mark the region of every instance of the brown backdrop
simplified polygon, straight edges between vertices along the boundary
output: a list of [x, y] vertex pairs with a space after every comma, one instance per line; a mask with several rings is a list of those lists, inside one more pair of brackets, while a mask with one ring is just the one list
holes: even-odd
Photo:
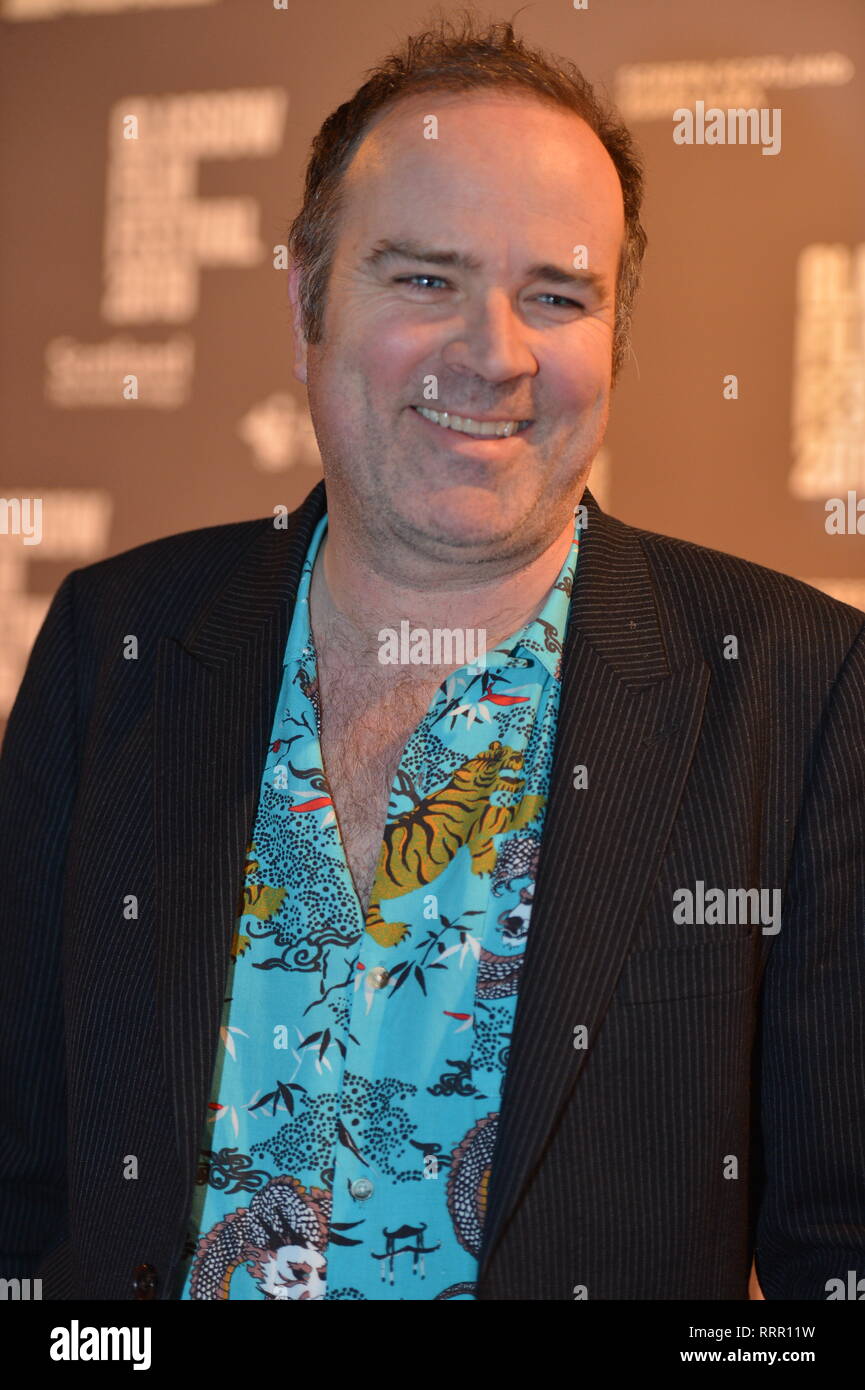
[[[364, 70], [430, 15], [421, 0], [286, 0], [8, 0], [0, 9], [3, 91], [2, 418], [4, 445], [0, 516], [0, 728], [51, 595], [66, 571], [160, 535], [294, 507], [321, 473], [302, 388], [293, 378], [285, 272], [278, 251], [297, 205], [308, 144], [323, 118], [362, 82]], [[865, 494], [865, 99], [865, 0], [587, 0], [541, 0], [522, 9], [515, 23], [529, 41], [570, 57], [617, 98], [647, 159], [649, 253], [635, 319], [634, 354], [615, 393], [606, 446], [590, 482], [600, 501], [624, 520], [726, 550], [807, 580], [865, 609], [865, 535], [826, 533], [826, 499]], [[756, 144], [676, 144], [673, 110], [698, 102], [781, 110], [781, 150], [769, 156]], [[737, 377], [738, 398], [724, 398], [727, 375]], [[494, 6], [482, 12], [504, 19], [515, 11]]]

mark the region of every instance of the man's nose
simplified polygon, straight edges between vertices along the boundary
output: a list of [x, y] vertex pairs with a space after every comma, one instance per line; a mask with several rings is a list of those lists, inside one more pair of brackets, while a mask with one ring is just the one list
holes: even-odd
[[533, 375], [537, 370], [537, 363], [528, 341], [528, 328], [505, 290], [491, 290], [484, 295], [473, 296], [465, 309], [462, 324], [445, 348], [444, 359], [449, 367], [463, 367], [489, 380], [507, 380], [520, 375]]

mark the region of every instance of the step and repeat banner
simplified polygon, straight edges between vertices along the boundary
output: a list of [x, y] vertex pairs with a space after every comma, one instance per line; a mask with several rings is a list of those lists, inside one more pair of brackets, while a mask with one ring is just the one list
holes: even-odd
[[[323, 119], [364, 81], [366, 70], [431, 19], [428, 4], [407, 0], [6, 0], [0, 6], [2, 89], [2, 473], [0, 477], [0, 732], [51, 597], [67, 571], [177, 531], [293, 510], [322, 474], [304, 388], [294, 377], [285, 235], [299, 202], [308, 148]], [[589, 482], [601, 504], [625, 521], [721, 549], [795, 576], [865, 610], [865, 0], [539, 0], [516, 11], [484, 6], [481, 18], [510, 19], [527, 43], [567, 57], [616, 102], [645, 158], [647, 251], [628, 361], [613, 393], [609, 430]]]

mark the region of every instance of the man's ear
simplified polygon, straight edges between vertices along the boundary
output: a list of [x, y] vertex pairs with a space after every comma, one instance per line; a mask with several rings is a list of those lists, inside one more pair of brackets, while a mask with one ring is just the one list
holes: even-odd
[[299, 289], [300, 275], [300, 266], [293, 260], [289, 268], [288, 285], [288, 291], [293, 311], [293, 331], [295, 343], [295, 363], [294, 370], [296, 378], [305, 384], [307, 380], [307, 341], [303, 331], [302, 324]]

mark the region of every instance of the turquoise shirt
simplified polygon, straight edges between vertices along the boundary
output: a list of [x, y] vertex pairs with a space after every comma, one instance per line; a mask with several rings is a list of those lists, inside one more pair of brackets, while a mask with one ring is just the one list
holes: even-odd
[[446, 677], [406, 745], [394, 780], [369, 908], [364, 918], [347, 863], [321, 757], [317, 665], [307, 603], [312, 569], [327, 522], [326, 514], [317, 525], [306, 557], [284, 657], [284, 671], [247, 859], [188, 1238], [178, 1280], [182, 1299], [473, 1299], [497, 1125], [546, 808], [560, 693], [561, 657], [580, 539], [577, 514], [570, 551], [538, 615], [516, 634]]

